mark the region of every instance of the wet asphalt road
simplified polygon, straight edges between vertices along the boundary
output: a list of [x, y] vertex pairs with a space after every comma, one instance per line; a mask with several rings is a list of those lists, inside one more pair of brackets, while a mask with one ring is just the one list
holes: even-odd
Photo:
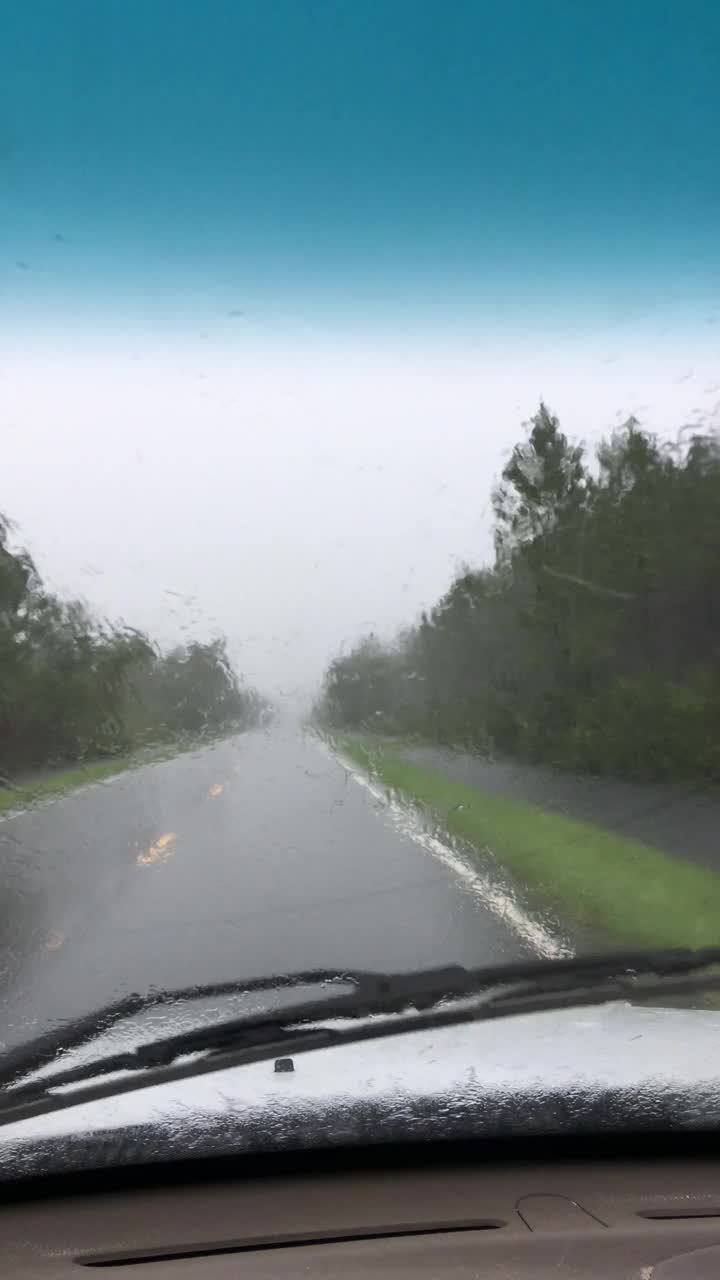
[[0, 823], [0, 1040], [9, 1047], [60, 1022], [86, 1013], [130, 992], [286, 972], [317, 966], [405, 970], [445, 963], [504, 963], [528, 954], [528, 945], [444, 863], [390, 823], [386, 809], [318, 742], [296, 731], [273, 728], [244, 735], [170, 761], [146, 766]]

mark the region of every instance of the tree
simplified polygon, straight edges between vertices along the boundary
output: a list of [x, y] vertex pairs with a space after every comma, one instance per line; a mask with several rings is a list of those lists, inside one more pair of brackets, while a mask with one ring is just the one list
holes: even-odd
[[0, 515], [0, 770], [5, 776], [19, 769], [117, 753], [140, 743], [190, 734], [220, 732], [256, 723], [264, 705], [254, 691], [244, 688], [233, 670], [222, 638], [161, 654], [144, 633], [97, 620], [80, 601], [63, 601], [45, 588], [30, 556], [9, 546], [10, 523]]
[[330, 722], [421, 732], [435, 739], [497, 749], [556, 764], [634, 776], [720, 776], [720, 573], [720, 447], [716, 436], [693, 434], [689, 441], [662, 444], [633, 418], [598, 447], [594, 474], [586, 465], [582, 446], [570, 442], [547, 407], [541, 403], [524, 440], [516, 445], [493, 494], [496, 558], [492, 568], [463, 568], [440, 601], [391, 647], [368, 640], [330, 666], [320, 709]]
[[560, 429], [558, 420], [541, 401], [539, 409], [528, 425], [529, 435], [526, 441], [514, 447], [511, 457], [502, 472], [502, 482], [493, 492], [496, 555], [499, 562], [512, 556], [516, 550], [566, 526], [584, 506], [592, 489], [592, 481], [584, 466], [582, 445], [571, 445]]

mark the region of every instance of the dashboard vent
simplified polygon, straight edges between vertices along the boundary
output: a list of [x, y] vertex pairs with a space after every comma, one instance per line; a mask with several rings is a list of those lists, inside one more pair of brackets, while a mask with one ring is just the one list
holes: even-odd
[[506, 1226], [505, 1222], [494, 1220], [454, 1221], [420, 1225], [413, 1223], [345, 1230], [339, 1229], [325, 1232], [299, 1233], [252, 1239], [154, 1249], [129, 1253], [85, 1256], [74, 1259], [78, 1264], [87, 1267], [103, 1267], [124, 1266], [293, 1247], [314, 1246], [323, 1244], [342, 1243], [407, 1236], [426, 1236], [435, 1234], [493, 1230]]

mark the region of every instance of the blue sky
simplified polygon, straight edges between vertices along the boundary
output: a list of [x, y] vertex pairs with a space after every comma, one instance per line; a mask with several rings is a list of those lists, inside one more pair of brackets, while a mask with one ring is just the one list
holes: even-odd
[[558, 0], [213, 0], [200, 4], [163, 0], [30, 0], [26, 8], [4, 1], [0, 102], [5, 320], [36, 324], [56, 314], [71, 293], [77, 319], [86, 307], [109, 323], [182, 323], [204, 307], [253, 310], [252, 324], [288, 327], [316, 322], [439, 327], [546, 310], [556, 325], [572, 305], [591, 323], [604, 323], [620, 305], [709, 299], [718, 283], [720, 199], [720, 91], [715, 54], [720, 46], [720, 8], [711, 0], [604, 0], [603, 4]]
[[389, 633], [435, 601], [460, 563], [491, 555], [489, 488], [542, 395], [570, 433], [591, 443], [631, 412], [663, 434], [688, 422], [717, 423], [720, 410], [720, 7], [715, 0], [39, 0], [0, 0], [0, 428], [4, 437], [1, 501], [54, 585], [167, 641], [225, 631], [242, 670], [268, 688], [309, 690], [331, 654], [369, 627]]

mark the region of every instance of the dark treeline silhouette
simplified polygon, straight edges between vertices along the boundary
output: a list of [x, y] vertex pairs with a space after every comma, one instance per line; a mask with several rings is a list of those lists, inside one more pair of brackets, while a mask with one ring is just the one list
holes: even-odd
[[29, 554], [10, 548], [8, 521], [0, 516], [0, 772], [7, 777], [24, 769], [113, 755], [137, 746], [171, 741], [183, 735], [199, 735], [252, 726], [264, 710], [260, 696], [240, 683], [228, 659], [224, 640], [188, 644], [163, 655], [142, 632], [98, 621], [81, 602], [63, 600], [47, 590]]
[[661, 443], [632, 419], [599, 446], [593, 462], [561, 432], [558, 420], [541, 404], [524, 441], [515, 447], [493, 494], [495, 559], [493, 567], [462, 570], [438, 604], [388, 647], [370, 634], [347, 656], [334, 660], [327, 672], [316, 714], [325, 725], [419, 734], [432, 739], [568, 767], [629, 777], [718, 777], [720, 773], [720, 450], [716, 436], [680, 433], [677, 443]]

